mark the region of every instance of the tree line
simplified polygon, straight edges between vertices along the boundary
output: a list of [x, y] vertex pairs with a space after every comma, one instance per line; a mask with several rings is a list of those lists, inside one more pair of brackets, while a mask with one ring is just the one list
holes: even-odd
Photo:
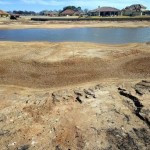
[[19, 11], [16, 10], [12, 11], [8, 11], [8, 13], [12, 14], [27, 15], [44, 15], [49, 12], [54, 12], [52, 11], [58, 12], [59, 13], [67, 9], [71, 9], [71, 10], [83, 12], [87, 13], [88, 11], [88, 9], [81, 10], [83, 9], [80, 7], [71, 6], [67, 6], [65, 7], [61, 10], [55, 10], [51, 11], [53, 10], [43, 10], [39, 12], [32, 11], [28, 11], [24, 10], [26, 11], [18, 10]]

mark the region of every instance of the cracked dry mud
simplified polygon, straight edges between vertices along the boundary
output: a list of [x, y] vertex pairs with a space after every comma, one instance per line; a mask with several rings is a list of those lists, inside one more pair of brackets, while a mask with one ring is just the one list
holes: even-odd
[[[88, 43], [28, 43], [0, 42], [0, 107], [0, 149], [5, 150], [95, 150], [150, 150], [150, 145], [150, 78], [149, 74], [150, 62], [149, 44], [108, 45], [104, 45]], [[73, 56], [71, 49], [74, 48]], [[76, 44], [76, 48], [72, 47]]]

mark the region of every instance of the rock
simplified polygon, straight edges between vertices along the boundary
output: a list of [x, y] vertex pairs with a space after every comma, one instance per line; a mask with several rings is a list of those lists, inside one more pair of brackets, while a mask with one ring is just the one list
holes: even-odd
[[58, 144], [55, 148], [55, 150], [62, 150]]
[[82, 101], [80, 97], [79, 96], [75, 99], [80, 103], [82, 103]]
[[93, 90], [89, 88], [90, 89], [84, 89], [84, 93], [87, 95], [92, 96], [94, 99], [96, 97], [95, 94], [94, 90]]
[[146, 81], [144, 80], [136, 84], [134, 88], [136, 92], [140, 95], [147, 94], [145, 93], [150, 93], [150, 81]]
[[124, 89], [118, 89], [120, 94], [120, 95], [124, 96], [128, 98], [133, 102], [137, 109], [136, 111], [140, 112], [141, 108], [144, 107], [143, 105], [137, 97], [133, 95], [129, 92]]
[[99, 90], [103, 87], [99, 84], [95, 86], [95, 90]]
[[131, 131], [127, 133], [126, 134], [123, 130], [119, 129], [116, 129], [116, 128], [114, 129], [109, 129], [107, 130], [107, 134], [108, 140], [110, 144], [110, 147], [112, 147], [112, 149], [119, 150], [117, 149], [126, 150], [139, 150], [143, 148], [141, 147], [145, 147], [147, 150], [149, 149], [150, 141], [150, 131], [144, 128], [136, 128], [138, 129], [133, 128], [133, 131]]
[[10, 131], [8, 130], [0, 130], [0, 136], [3, 136], [11, 134], [10, 133]]
[[85, 99], [86, 97], [87, 99], [90, 98], [90, 95], [85, 95]]
[[53, 102], [57, 102], [66, 101], [71, 100], [69, 99], [73, 98], [73, 93], [71, 91], [65, 90], [62, 90], [58, 91], [52, 93]]
[[74, 100], [76, 100], [80, 103], [84, 102], [81, 100], [81, 97], [88, 98], [92, 98], [90, 97], [95, 98], [96, 98], [96, 96], [95, 92], [101, 88], [101, 86], [100, 85], [96, 85], [96, 86], [86, 89], [82, 89], [78, 88], [80, 89], [68, 90], [60, 90], [52, 93], [52, 96], [51, 94], [54, 103], [57, 102], [67, 101], [71, 99]]
[[83, 96], [83, 94], [84, 96], [83, 91], [79, 90], [74, 90], [74, 93], [78, 96]]
[[[124, 96], [125, 97], [129, 99], [126, 100], [126, 102], [128, 102], [129, 106], [131, 106], [132, 104], [134, 104], [133, 108], [136, 108], [134, 109], [134, 113], [140, 119], [146, 123], [148, 127], [150, 127], [150, 121], [149, 121], [149, 110], [143, 109], [144, 107], [143, 104], [141, 103], [140, 99], [137, 98], [137, 97], [131, 94], [131, 93], [123, 89], [120, 88], [120, 89], [118, 89], [119, 90], [120, 95]], [[131, 100], [132, 103], [131, 103], [131, 105], [130, 105], [130, 101], [128, 102], [128, 100]], [[147, 117], [148, 116], [148, 117]]]
[[133, 150], [137, 149], [137, 145], [135, 144], [134, 140], [128, 133], [124, 133], [122, 130], [118, 129], [114, 128], [116, 129], [108, 129], [106, 133], [108, 138], [108, 142], [109, 142], [111, 147], [113, 148], [111, 149], [119, 150], [117, 149], [126, 150]]
[[134, 131], [136, 135], [140, 141], [142, 143], [147, 147], [149, 147], [150, 145], [150, 133], [147, 129], [143, 128], [137, 129], [133, 128]]
[[0, 122], [2, 122], [6, 121], [6, 116], [4, 114], [0, 114]]
[[21, 146], [18, 148], [16, 149], [19, 150], [28, 150], [29, 149], [29, 145], [25, 145]]
[[147, 123], [150, 127], [150, 110], [145, 108], [143, 108], [140, 113], [140, 114]]

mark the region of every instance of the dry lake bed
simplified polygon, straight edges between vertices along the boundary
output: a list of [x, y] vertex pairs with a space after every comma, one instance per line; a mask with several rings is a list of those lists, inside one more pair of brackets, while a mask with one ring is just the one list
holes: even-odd
[[[94, 42], [84, 41], [80, 42], [74, 41], [61, 41], [57, 42], [43, 41], [8, 41], [1, 39], [0, 44], [0, 149], [5, 150], [83, 150], [115, 150], [119, 149], [130, 150], [146, 150], [150, 149], [150, 67], [150, 50], [149, 35], [146, 35], [147, 40], [140, 42], [126, 42], [118, 44]], [[143, 37], [142, 33], [135, 36]], [[0, 27], [4, 29], [5, 24]]]

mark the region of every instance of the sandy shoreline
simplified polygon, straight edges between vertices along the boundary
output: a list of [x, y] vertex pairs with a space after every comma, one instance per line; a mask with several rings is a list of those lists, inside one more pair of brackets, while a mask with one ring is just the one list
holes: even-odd
[[146, 27], [150, 27], [150, 22], [146, 21], [140, 21], [142, 22], [137, 21], [129, 22], [131, 21], [125, 22], [115, 22], [99, 21], [80, 21], [76, 22], [56, 21], [38, 22], [31, 21], [27, 20], [9, 21], [9, 20], [4, 21], [0, 20], [0, 29], [21, 29], [38, 28], [47, 28], [51, 29], [68, 28], [81, 28], [85, 27], [90, 28], [94, 27], [95, 28], [131, 28]]

